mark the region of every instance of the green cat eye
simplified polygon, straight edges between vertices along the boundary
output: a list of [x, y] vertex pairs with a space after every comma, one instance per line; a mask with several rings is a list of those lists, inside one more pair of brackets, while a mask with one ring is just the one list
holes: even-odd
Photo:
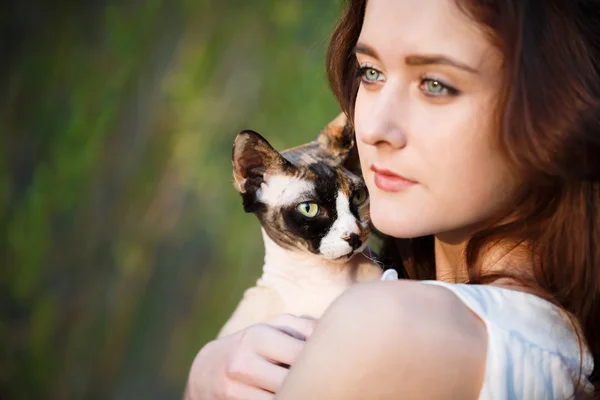
[[360, 188], [357, 192], [352, 199], [352, 203], [357, 206], [361, 205], [366, 201], [368, 196], [367, 191], [365, 188]]
[[298, 205], [296, 208], [301, 214], [307, 217], [311, 218], [316, 217], [319, 211], [319, 206], [315, 203], [306, 202]]

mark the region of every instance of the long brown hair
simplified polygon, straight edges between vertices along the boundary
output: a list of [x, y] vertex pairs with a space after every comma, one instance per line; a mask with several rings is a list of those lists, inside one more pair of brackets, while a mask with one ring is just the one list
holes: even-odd
[[[538, 294], [569, 312], [577, 321], [596, 365], [590, 379], [596, 388], [596, 396], [600, 397], [600, 35], [597, 30], [600, 20], [600, 11], [593, 1], [575, 0], [456, 0], [461, 10], [478, 22], [504, 56], [503, 73], [504, 84], [496, 112], [499, 145], [506, 155], [507, 162], [523, 179], [523, 188], [515, 196], [509, 223], [497, 224], [470, 237], [465, 254], [470, 284], [487, 283], [499, 277], [482, 274], [479, 262], [485, 252], [497, 243], [526, 244], [531, 251], [533, 277], [527, 278], [508, 271], [505, 276], [517, 278]], [[352, 53], [363, 25], [366, 0], [350, 0], [332, 36], [327, 56], [327, 67], [330, 86], [342, 107], [352, 121], [359, 81], [356, 61]], [[435, 279], [433, 236], [412, 239], [386, 239], [385, 245], [389, 258], [407, 279]]]

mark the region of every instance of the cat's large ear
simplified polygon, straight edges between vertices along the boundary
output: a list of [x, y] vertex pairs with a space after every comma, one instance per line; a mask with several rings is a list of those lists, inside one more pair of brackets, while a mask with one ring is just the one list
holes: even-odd
[[319, 134], [317, 141], [322, 147], [326, 148], [329, 153], [340, 160], [340, 164], [349, 170], [356, 173], [360, 173], [360, 166], [355, 141], [355, 136], [353, 127], [346, 114], [342, 112], [333, 120], [326, 125]]
[[237, 135], [233, 145], [232, 158], [234, 185], [240, 193], [244, 193], [258, 189], [263, 181], [267, 172], [279, 172], [291, 168], [291, 164], [278, 152], [271, 146], [269, 142], [258, 133], [251, 130], [244, 130]]

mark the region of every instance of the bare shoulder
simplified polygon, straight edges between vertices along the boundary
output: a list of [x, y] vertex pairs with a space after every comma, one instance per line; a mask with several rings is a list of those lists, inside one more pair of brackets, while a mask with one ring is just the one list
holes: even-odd
[[374, 398], [385, 399], [408, 398], [446, 398], [477, 399], [483, 381], [487, 342], [486, 326], [447, 288], [410, 281], [388, 281], [358, 284], [335, 301], [319, 322], [303, 353], [292, 368], [277, 398], [282, 399], [326, 398], [331, 399], [351, 399]]

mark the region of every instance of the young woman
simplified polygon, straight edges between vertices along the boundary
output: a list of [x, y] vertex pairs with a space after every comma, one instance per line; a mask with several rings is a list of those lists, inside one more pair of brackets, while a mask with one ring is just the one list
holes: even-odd
[[600, 32], [600, 9], [593, 0], [351, 0], [333, 36], [328, 57], [329, 79], [342, 107], [354, 122], [363, 173], [371, 196], [371, 217], [376, 228], [394, 239], [395, 260], [411, 279], [357, 285], [334, 302], [319, 322], [286, 315], [204, 346], [191, 369], [187, 394], [190, 399], [542, 399], [591, 398], [600, 394]]

